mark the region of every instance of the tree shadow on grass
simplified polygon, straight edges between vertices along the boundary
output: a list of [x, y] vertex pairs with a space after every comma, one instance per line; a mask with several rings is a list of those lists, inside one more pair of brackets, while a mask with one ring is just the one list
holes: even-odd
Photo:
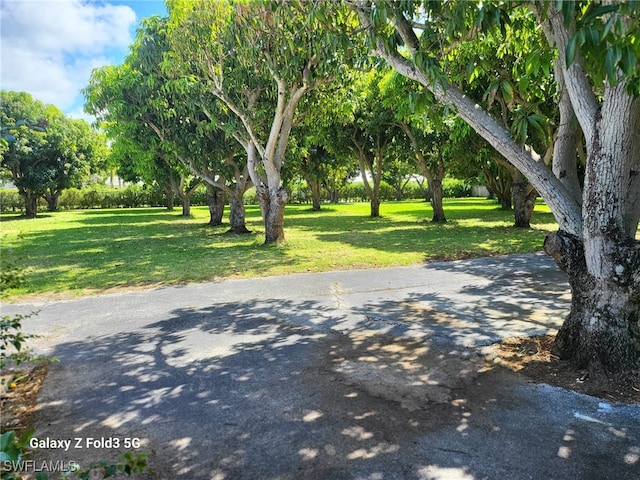
[[536, 248], [542, 248], [543, 235], [536, 231], [524, 231], [502, 226], [484, 226], [480, 224], [473, 227], [460, 227], [453, 223], [444, 225], [420, 222], [393, 222], [394, 229], [379, 230], [378, 225], [356, 224], [353, 229], [341, 232], [326, 232], [318, 231], [317, 236], [321, 241], [346, 243], [356, 248], [374, 249], [384, 252], [398, 253], [407, 252], [425, 252], [425, 258], [439, 257], [443, 258], [459, 258], [471, 250], [473, 256], [512, 252], [520, 248], [526, 251]]
[[48, 214], [38, 213], [36, 217], [27, 217], [24, 213], [18, 214], [9, 214], [5, 213], [0, 215], [0, 223], [4, 223], [22, 221], [26, 221], [31, 220], [36, 221], [39, 219], [44, 219], [49, 218], [53, 216], [52, 214]]
[[[66, 291], [76, 284], [88, 289], [99, 291], [122, 286], [131, 287], [211, 280], [217, 276], [231, 276], [244, 273], [250, 268], [259, 272], [273, 267], [293, 264], [294, 260], [282, 249], [268, 249], [257, 243], [260, 231], [246, 235], [231, 237], [209, 231], [204, 234], [200, 231], [189, 230], [188, 235], [182, 236], [179, 231], [160, 231], [155, 234], [129, 226], [116, 232], [106, 227], [92, 227], [104, 230], [104, 236], [94, 232], [87, 240], [87, 227], [68, 229], [62, 235], [55, 232], [40, 232], [32, 234], [32, 242], [37, 242], [42, 252], [50, 251], [43, 261], [33, 264], [34, 271], [30, 275], [30, 285], [37, 289], [40, 278], [46, 281], [48, 290]], [[235, 245], [227, 249], [225, 243], [227, 238], [237, 238], [248, 243]], [[16, 249], [16, 255], [23, 255], [26, 248]], [[175, 268], [180, 263], [185, 268]], [[123, 266], [127, 267], [123, 276]], [[51, 272], [58, 272], [54, 277]]]

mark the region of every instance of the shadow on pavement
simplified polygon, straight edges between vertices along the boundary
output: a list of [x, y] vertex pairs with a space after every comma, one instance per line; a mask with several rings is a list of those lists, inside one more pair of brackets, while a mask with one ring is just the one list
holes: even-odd
[[[120, 438], [141, 438], [159, 478], [230, 479], [561, 478], [637, 478], [640, 422], [637, 408], [617, 410], [619, 416], [611, 423], [593, 399], [545, 386], [526, 385], [518, 375], [486, 366], [483, 358], [462, 346], [440, 344], [422, 336], [389, 336], [378, 320], [368, 320], [349, 330], [339, 330], [344, 318], [337, 318], [334, 310], [314, 301], [255, 300], [196, 309], [175, 309], [170, 316], [133, 331], [62, 344], [52, 353], [62, 361], [52, 365], [40, 401], [37, 436], [55, 438]], [[37, 450], [37, 457], [78, 462], [117, 457], [125, 448], [106, 450]], [[393, 304], [368, 304], [365, 312], [407, 319], [411, 311]], [[462, 327], [441, 321], [439, 334], [455, 335]], [[409, 299], [408, 304], [434, 300], [427, 296]], [[482, 335], [483, 324], [468, 332], [472, 335]]]

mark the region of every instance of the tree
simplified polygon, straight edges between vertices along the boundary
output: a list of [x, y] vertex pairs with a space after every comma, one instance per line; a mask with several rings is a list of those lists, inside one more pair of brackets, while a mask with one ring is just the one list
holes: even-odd
[[47, 161], [53, 173], [44, 186], [43, 196], [47, 202], [49, 211], [57, 211], [59, 197], [64, 190], [73, 187], [81, 187], [91, 174], [104, 169], [108, 153], [105, 135], [93, 129], [86, 120], [63, 117], [49, 121], [47, 128], [47, 139], [53, 148], [48, 149], [46, 153], [49, 157]]
[[430, 200], [433, 212], [432, 222], [437, 223], [447, 222], [443, 206], [443, 200], [444, 192], [442, 183], [445, 177], [446, 169], [445, 165], [450, 162], [451, 152], [452, 118], [445, 113], [440, 105], [433, 102], [420, 87], [391, 69], [384, 78], [382, 89], [383, 94], [381, 99], [382, 103], [394, 112], [396, 122], [406, 137], [405, 142], [398, 142], [413, 160], [420, 172], [427, 180]]
[[311, 192], [312, 211], [321, 211], [322, 190], [328, 171], [333, 161], [333, 157], [317, 139], [310, 135], [306, 135], [301, 140], [302, 145], [297, 145], [293, 152], [294, 158], [288, 162], [288, 166], [294, 170], [295, 174], [303, 178]]
[[354, 106], [352, 83], [354, 72], [349, 69], [344, 69], [329, 82], [315, 89], [303, 98], [299, 110], [299, 121], [294, 127], [293, 133], [296, 144], [292, 162], [296, 171], [305, 179], [312, 193], [313, 210], [319, 210], [322, 188], [326, 189], [330, 203], [338, 203], [340, 192], [358, 172], [350, 152], [347, 139], [346, 145], [338, 145], [340, 138], [345, 136], [343, 126], [352, 122]]
[[382, 180], [391, 186], [395, 191], [395, 200], [398, 201], [403, 200], [405, 188], [414, 177], [416, 171], [415, 162], [410, 162], [402, 149], [401, 151], [397, 152], [394, 151], [393, 157], [386, 162]]
[[167, 33], [167, 19], [155, 16], [145, 20], [139, 30], [131, 53], [126, 61], [133, 70], [141, 74], [146, 90], [142, 102], [144, 106], [142, 120], [157, 136], [167, 154], [176, 159], [191, 173], [206, 183], [211, 225], [219, 225], [224, 212], [225, 196], [230, 200], [230, 233], [250, 233], [245, 224], [244, 194], [251, 185], [246, 162], [238, 161], [237, 148], [227, 131], [232, 122], [225, 113], [215, 108], [213, 96], [197, 82], [185, 82], [175, 79], [170, 73], [172, 66], [167, 57], [170, 49]]
[[393, 110], [385, 105], [381, 100], [383, 95], [381, 87], [386, 71], [381, 69], [372, 68], [367, 72], [352, 72], [351, 91], [342, 98], [351, 104], [351, 111], [349, 115], [344, 115], [341, 121], [333, 123], [327, 131], [332, 144], [329, 148], [337, 156], [350, 156], [357, 162], [365, 191], [370, 203], [370, 217], [380, 217], [380, 200], [379, 196], [385, 161], [391, 158], [393, 147], [401, 133], [399, 126], [395, 119]]
[[[640, 210], [640, 70], [637, 62], [640, 30], [640, 5], [636, 3], [616, 3], [605, 5], [588, 2], [547, 2], [506, 4], [459, 2], [378, 2], [356, 1], [351, 3], [358, 13], [362, 25], [369, 33], [373, 50], [399, 72], [428, 88], [439, 101], [455, 107], [457, 113], [528, 179], [550, 207], [559, 225], [559, 231], [548, 235], [544, 248], [568, 275], [572, 291], [572, 309], [555, 339], [554, 352], [587, 370], [593, 380], [625, 372], [637, 372], [640, 352], [640, 243], [636, 239]], [[559, 126], [553, 149], [552, 170], [548, 169], [533, 147], [517, 142], [515, 135], [446, 78], [442, 65], [447, 60], [444, 56], [451, 47], [471, 37], [481, 38], [487, 31], [494, 35], [509, 22], [510, 15], [525, 8], [535, 14], [549, 44], [557, 53], [554, 67], [559, 115]], [[585, 180], [581, 190], [577, 175], [578, 127], [582, 132], [586, 148]]]
[[87, 101], [84, 109], [95, 116], [106, 132], [128, 151], [135, 164], [134, 170], [148, 181], [154, 180], [161, 184], [167, 195], [167, 199], [172, 199], [174, 194], [180, 198], [183, 216], [191, 216], [191, 197], [202, 181], [199, 174], [191, 171], [183, 145], [200, 139], [195, 130], [197, 126], [180, 115], [180, 107], [188, 102], [186, 98], [177, 99], [163, 88], [166, 81], [161, 75], [160, 68], [166, 48], [163, 34], [165, 20], [156, 16], [145, 20], [124, 63], [119, 66], [107, 66], [93, 71], [88, 86], [84, 91]]
[[445, 177], [445, 162], [448, 155], [447, 148], [449, 140], [449, 130], [442, 127], [446, 124], [442, 121], [439, 129], [432, 124], [428, 124], [421, 127], [407, 121], [401, 121], [400, 125], [409, 140], [414, 156], [422, 174], [427, 180], [433, 213], [432, 222], [437, 223], [446, 223], [446, 218], [443, 205], [444, 192], [442, 183]]
[[[46, 197], [50, 211], [56, 210], [58, 197], [63, 190], [72, 186], [79, 186], [88, 179], [90, 173], [104, 162], [106, 155], [106, 146], [104, 137], [90, 128], [86, 121], [67, 118], [54, 105], [48, 105], [33, 99], [27, 92], [2, 92], [0, 119], [4, 129], [10, 129], [7, 137], [12, 141], [6, 145], [2, 154], [1, 166], [4, 171], [8, 172], [24, 200], [26, 217], [36, 218], [38, 197]], [[36, 124], [35, 118], [41, 119]]]
[[[290, 133], [296, 117], [296, 109], [304, 96], [326, 80], [340, 63], [334, 40], [323, 33], [322, 26], [304, 2], [275, 2], [263, 1], [233, 2], [214, 0], [170, 0], [168, 6], [170, 15], [169, 36], [173, 58], [172, 70], [205, 85], [224, 107], [235, 115], [242, 127], [232, 134], [246, 152], [249, 175], [256, 188], [265, 227], [265, 243], [281, 243], [284, 239], [284, 209], [288, 195], [282, 184], [281, 172]], [[345, 13], [341, 7], [335, 10], [337, 22]]]
[[[449, 57], [455, 60], [446, 62], [446, 73], [453, 83], [464, 86], [464, 91], [507, 129], [511, 131], [515, 142], [529, 145], [542, 154], [545, 164], [550, 164], [553, 145], [552, 141], [557, 125], [557, 109], [553, 99], [555, 87], [550, 71], [553, 60], [553, 52], [547, 43], [534, 15], [524, 9], [512, 10], [509, 21], [501, 30], [483, 32], [482, 38], [461, 42], [450, 49]], [[528, 229], [538, 193], [522, 173], [494, 150], [490, 158], [500, 166], [488, 168], [503, 175], [508, 173], [510, 178], [501, 185], [509, 188], [509, 199], [503, 198], [503, 205], [513, 205], [515, 227]]]

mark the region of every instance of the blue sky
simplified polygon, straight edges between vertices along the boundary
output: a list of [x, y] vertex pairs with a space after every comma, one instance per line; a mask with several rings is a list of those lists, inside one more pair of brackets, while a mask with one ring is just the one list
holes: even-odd
[[78, 118], [88, 118], [83, 112], [84, 98], [80, 92], [87, 84], [91, 69], [106, 65], [121, 63], [127, 53], [141, 19], [155, 14], [166, 15], [164, 0], [0, 0], [0, 88], [4, 90], [23, 91], [29, 92], [33, 97], [46, 103], [54, 104], [66, 114]]

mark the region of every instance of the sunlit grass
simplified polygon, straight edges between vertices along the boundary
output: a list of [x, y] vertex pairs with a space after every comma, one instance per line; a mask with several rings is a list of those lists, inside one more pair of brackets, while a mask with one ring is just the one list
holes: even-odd
[[288, 205], [285, 216], [286, 244], [281, 247], [263, 245], [264, 230], [257, 206], [247, 207], [247, 227], [254, 232], [248, 235], [226, 235], [227, 226], [207, 227], [208, 211], [206, 207], [193, 207], [191, 219], [162, 209], [124, 209], [72, 211], [44, 214], [31, 221], [15, 215], [2, 215], [0, 226], [3, 261], [13, 261], [27, 268], [28, 280], [26, 286], [12, 292], [11, 300], [33, 294], [80, 295], [117, 288], [205, 281], [219, 278], [260, 276], [342, 269], [387, 267], [414, 264], [436, 259], [452, 259], [540, 250], [545, 235], [558, 227], [544, 204], [537, 204], [531, 231], [512, 228], [514, 214], [500, 210], [494, 202], [481, 199], [450, 199], [444, 203], [448, 223], [441, 225], [429, 223], [432, 213], [428, 203], [418, 201], [384, 203], [381, 208], [382, 218], [370, 218], [368, 203], [324, 205], [321, 212], [313, 212], [308, 205]]

